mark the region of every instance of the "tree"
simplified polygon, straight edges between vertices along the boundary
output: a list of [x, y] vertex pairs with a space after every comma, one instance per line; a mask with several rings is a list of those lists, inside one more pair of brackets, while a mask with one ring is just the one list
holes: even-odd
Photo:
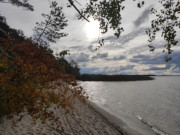
[[64, 58], [66, 55], [70, 55], [69, 50], [64, 50], [60, 52], [59, 55], [60, 58]]
[[38, 43], [42, 45], [46, 45], [48, 41], [51, 42], [56, 42], [56, 40], [66, 36], [68, 35], [65, 33], [60, 32], [60, 30], [65, 29], [63, 28], [67, 26], [67, 20], [65, 20], [65, 16], [63, 12], [62, 14], [62, 7], [59, 7], [56, 1], [52, 1], [51, 5], [50, 6], [51, 10], [49, 15], [47, 14], [42, 14], [42, 15], [45, 19], [46, 20], [39, 23], [37, 21], [36, 25], [37, 25], [34, 30], [35, 34], [35, 36], [34, 40]]
[[[76, 99], [78, 99], [81, 101], [85, 101], [86, 97], [82, 92], [81, 87], [77, 86], [77, 84], [74, 76], [66, 73], [63, 67], [59, 63], [53, 55], [53, 51], [47, 47], [39, 46], [35, 44], [30, 40], [25, 40], [21, 42], [15, 42], [17, 40], [9, 37], [7, 38], [0, 38], [0, 46], [5, 54], [9, 54], [9, 50], [13, 52], [13, 55], [5, 55], [2, 53], [0, 53], [0, 110], [0, 116], [10, 116], [16, 114], [18, 114], [23, 111], [26, 110], [29, 115], [35, 120], [38, 118], [44, 122], [48, 119], [52, 119], [56, 118], [53, 113], [49, 109], [53, 104], [56, 105], [55, 108], [63, 108], [67, 113], [73, 108], [73, 104]], [[21, 115], [17, 121], [22, 119]]]
[[[163, 51], [164, 52], [168, 52], [166, 53], [170, 54], [174, 51], [171, 48], [176, 45], [178, 44], [178, 39], [177, 41], [176, 36], [177, 30], [175, 29], [180, 29], [180, 17], [179, 19], [180, 11], [180, 1], [178, 0], [161, 0], [160, 2], [163, 7], [164, 8], [159, 11], [153, 8], [151, 9], [152, 13], [156, 15], [157, 18], [151, 21], [151, 28], [147, 29], [146, 32], [149, 37], [149, 40], [148, 40], [150, 43], [154, 41], [156, 36], [156, 33], [160, 31], [161, 31], [161, 35], [164, 39], [166, 41], [165, 48]], [[151, 45], [149, 45], [150, 51], [154, 51], [155, 47]], [[171, 60], [171, 57], [166, 56], [165, 59], [167, 61]]]
[[[10, 28], [7, 23], [6, 20], [6, 18], [0, 15], [0, 37], [3, 38], [12, 37], [10, 38], [18, 39], [17, 42], [21, 42], [25, 40], [26, 36], [25, 38], [23, 31]], [[9, 58], [13, 58], [10, 56], [14, 54], [13, 53], [9, 45], [8, 44], [5, 48], [6, 48], [4, 52], [4, 49], [3, 49], [1, 45], [0, 47], [0, 53], [4, 54], [5, 55]], [[3, 43], [1, 40], [0, 43]]]
[[80, 75], [80, 70], [79, 66], [75, 60], [71, 60], [70, 62], [70, 66], [72, 70], [71, 69], [71, 74], [72, 74], [77, 77]]
[[69, 50], [64, 50], [60, 52], [58, 56], [57, 54], [57, 59], [60, 64], [65, 68], [66, 72], [75, 76], [76, 77], [78, 77], [80, 74], [80, 69], [76, 61], [75, 60], [71, 60], [69, 63], [65, 58], [66, 55], [70, 55]]

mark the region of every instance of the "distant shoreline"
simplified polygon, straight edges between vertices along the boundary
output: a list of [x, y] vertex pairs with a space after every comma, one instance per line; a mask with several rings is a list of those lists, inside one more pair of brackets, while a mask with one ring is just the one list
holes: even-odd
[[83, 74], [79, 76], [78, 75], [76, 79], [82, 81], [139, 81], [150, 80], [154, 80], [154, 78], [150, 76], [153, 76], [151, 75], [110, 75], [94, 74]]

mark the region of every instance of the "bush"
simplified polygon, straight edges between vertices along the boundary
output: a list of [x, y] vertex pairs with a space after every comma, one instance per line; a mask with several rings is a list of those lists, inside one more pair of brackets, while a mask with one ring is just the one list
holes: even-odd
[[73, 103], [77, 98], [83, 101], [87, 98], [82, 92], [82, 88], [78, 86], [76, 82], [75, 77], [71, 75], [66, 73], [64, 69], [59, 63], [53, 55], [53, 51], [47, 47], [38, 46], [30, 40], [19, 42], [10, 37], [6, 38], [0, 38], [0, 50], [1, 48], [0, 57], [0, 116], [10, 116], [21, 112], [25, 110], [35, 119], [40, 118], [44, 123], [46, 119], [50, 119], [54, 118], [53, 112], [48, 110], [54, 103], [59, 109], [59, 107], [64, 108], [68, 113], [73, 107]]

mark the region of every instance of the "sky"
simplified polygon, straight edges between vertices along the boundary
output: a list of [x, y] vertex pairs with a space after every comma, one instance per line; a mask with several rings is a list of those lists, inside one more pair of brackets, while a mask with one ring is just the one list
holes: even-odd
[[[77, 16], [78, 14], [75, 9], [71, 8], [67, 8], [66, 1], [62, 0], [58, 0], [59, 5], [63, 7], [63, 11], [68, 21], [68, 26], [62, 31], [69, 34], [68, 36], [60, 39], [56, 43], [50, 44], [50, 48], [54, 49], [54, 53], [58, 53], [64, 50], [70, 50], [70, 55], [65, 57], [68, 61], [75, 60], [78, 64], [80, 68], [80, 73], [97, 74], [144, 74], [167, 75], [180, 75], [180, 50], [179, 43], [174, 47], [172, 48], [174, 51], [172, 55], [172, 60], [166, 63], [164, 58], [166, 54], [162, 53], [165, 43], [159, 35], [153, 44], [156, 48], [154, 52], [150, 52], [148, 46], [148, 37], [145, 32], [146, 29], [150, 27], [150, 22], [155, 17], [151, 14], [150, 10], [152, 7], [161, 8], [157, 0], [145, 0], [145, 4], [142, 9], [137, 8], [137, 3], [132, 1], [128, 0], [124, 3], [125, 9], [122, 13], [122, 25], [125, 31], [124, 31], [119, 39], [113, 36], [113, 32], [111, 29], [106, 35], [102, 35], [99, 30], [99, 23], [90, 18], [90, 23], [84, 20], [78, 20]], [[33, 36], [33, 29], [35, 26], [36, 22], [40, 22], [44, 18], [40, 15], [43, 13], [50, 13], [49, 4], [48, 0], [39, 1], [35, 0], [28, 1], [34, 6], [35, 11], [32, 12], [12, 5], [7, 3], [0, 3], [0, 14], [7, 18], [7, 23], [13, 28], [20, 29], [24, 31], [25, 35], [29, 37]], [[105, 39], [105, 45], [98, 50], [94, 50], [98, 47], [98, 40], [103, 38]], [[76, 4], [79, 9], [84, 7], [87, 0], [77, 0], [82, 5]], [[180, 42], [180, 33], [178, 30], [177, 37]]]

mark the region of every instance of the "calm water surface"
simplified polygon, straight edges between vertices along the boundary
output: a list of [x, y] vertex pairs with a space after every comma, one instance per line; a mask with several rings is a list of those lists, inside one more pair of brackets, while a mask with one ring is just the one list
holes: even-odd
[[149, 81], [140, 81], [118, 82], [79, 82], [83, 87], [89, 96], [91, 101], [95, 103], [102, 108], [113, 114], [118, 117], [124, 121], [129, 125], [134, 127], [139, 130], [142, 128], [134, 126], [132, 121], [141, 121], [142, 124], [145, 124], [154, 131], [154, 134], [167, 135], [180, 135], [180, 76], [163, 76], [161, 77], [155, 77], [155, 80]]

